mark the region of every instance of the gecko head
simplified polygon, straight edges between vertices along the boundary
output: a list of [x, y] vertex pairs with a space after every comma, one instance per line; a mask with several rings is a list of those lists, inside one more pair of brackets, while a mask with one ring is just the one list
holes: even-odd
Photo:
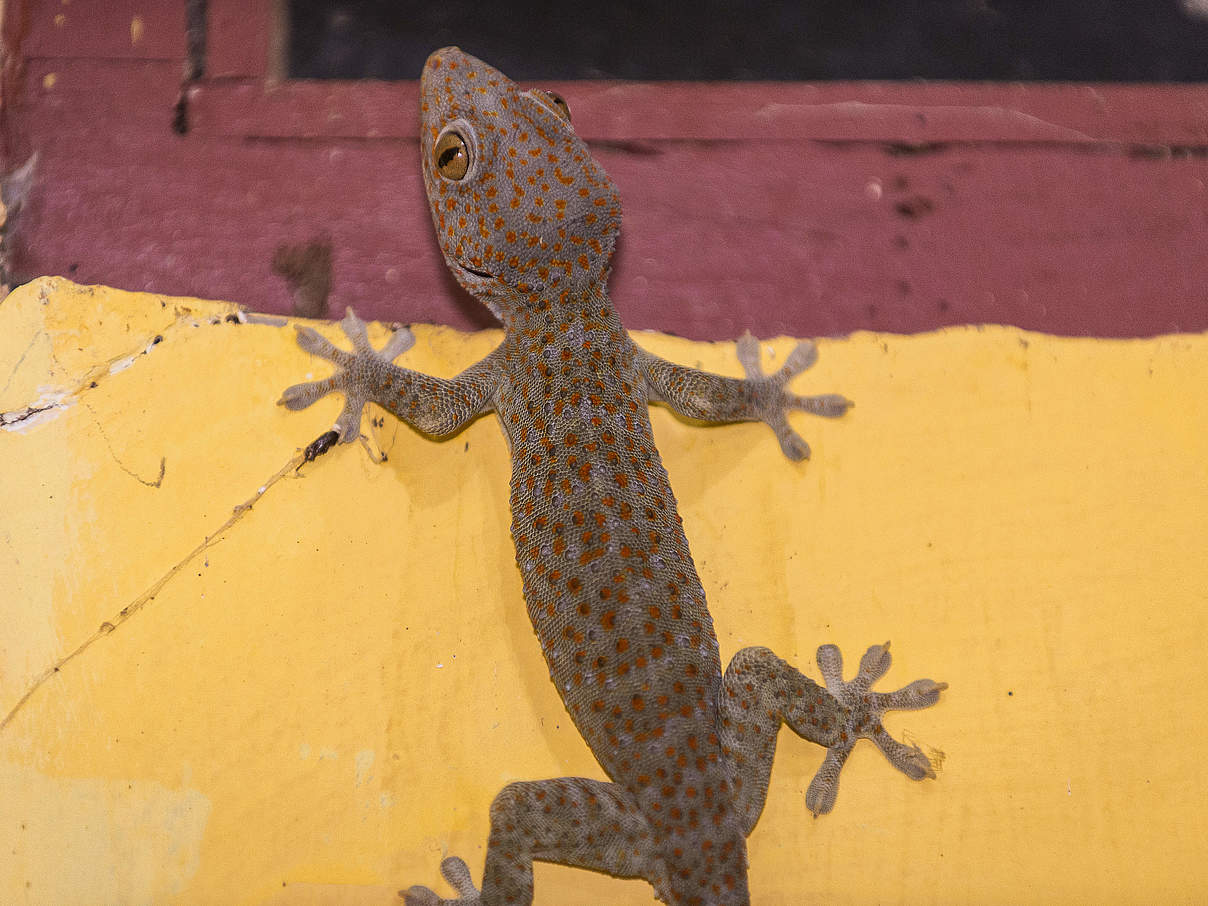
[[421, 154], [424, 180], [438, 240], [447, 264], [460, 284], [506, 321], [508, 314], [543, 305], [572, 304], [604, 282], [620, 225], [621, 203], [613, 184], [571, 126], [569, 108], [557, 94], [539, 89], [523, 89], [499, 71], [453, 46], [435, 52], [426, 61], [421, 80]]

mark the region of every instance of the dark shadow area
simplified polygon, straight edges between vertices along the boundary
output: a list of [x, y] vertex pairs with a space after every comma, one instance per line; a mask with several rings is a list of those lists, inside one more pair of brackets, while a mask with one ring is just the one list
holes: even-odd
[[824, 0], [802, 3], [701, 0], [654, 3], [620, 0], [587, 6], [538, 0], [505, 3], [447, 0], [437, 3], [383, 0], [289, 0], [289, 74], [297, 79], [416, 79], [429, 51], [454, 43], [518, 79], [743, 80], [848, 80], [887, 79], [1182, 82], [1208, 80], [1208, 0], [1153, 0], [1143, 3], [1121, 3], [1110, 0], [926, 0], [919, 2]]

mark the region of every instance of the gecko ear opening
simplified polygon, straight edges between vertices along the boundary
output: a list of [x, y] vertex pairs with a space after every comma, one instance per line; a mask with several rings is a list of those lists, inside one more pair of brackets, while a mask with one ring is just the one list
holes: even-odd
[[546, 89], [538, 89], [535, 93], [538, 97], [546, 102], [561, 119], [570, 124], [572, 120], [570, 109], [566, 100], [559, 93]]

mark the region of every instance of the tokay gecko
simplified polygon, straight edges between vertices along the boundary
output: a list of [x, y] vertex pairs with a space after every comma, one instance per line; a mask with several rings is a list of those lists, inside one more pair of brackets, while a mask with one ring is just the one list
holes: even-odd
[[858, 737], [870, 738], [897, 768], [915, 780], [935, 776], [923, 751], [892, 739], [880, 724], [883, 711], [934, 705], [946, 684], [921, 679], [891, 694], [868, 690], [891, 666], [887, 643], [869, 648], [853, 681], [843, 682], [840, 651], [826, 644], [816, 653], [825, 689], [764, 647], [744, 648], [722, 670], [717, 639], [647, 412], [652, 401], [704, 422], [764, 421], [789, 459], [805, 459], [810, 449], [788, 424], [789, 410], [839, 417], [852, 404], [840, 395], [798, 396], [786, 389], [791, 378], [814, 363], [816, 347], [803, 342], [771, 376], [760, 370], [757, 343], [748, 333], [737, 346], [747, 379], [733, 379], [674, 364], [637, 347], [622, 326], [605, 289], [622, 210], [616, 188], [571, 127], [569, 106], [551, 91], [523, 90], [497, 70], [453, 47], [430, 55], [421, 82], [421, 154], [424, 181], [441, 250], [456, 279], [504, 324], [504, 340], [492, 353], [451, 380], [426, 375], [392, 364], [414, 341], [405, 328], [375, 352], [360, 321], [350, 310], [342, 325], [354, 351], [344, 352], [308, 328], [298, 328], [301, 347], [338, 367], [332, 378], [288, 387], [280, 402], [297, 410], [336, 390], [347, 400], [334, 429], [307, 448], [307, 459], [358, 436], [362, 408], [373, 401], [428, 436], [446, 437], [489, 410], [498, 415], [511, 449], [512, 532], [529, 616], [553, 681], [573, 721], [612, 782], [572, 777], [509, 783], [490, 808], [490, 830], [480, 890], [461, 858], [445, 858], [440, 871], [460, 896], [450, 901], [419, 885], [401, 893], [407, 904], [531, 904], [534, 859], [649, 881], [659, 899], [674, 906], [748, 904], [746, 841], [764, 806], [780, 724], [828, 750], [806, 794], [806, 807], [817, 816], [833, 809], [841, 768]]

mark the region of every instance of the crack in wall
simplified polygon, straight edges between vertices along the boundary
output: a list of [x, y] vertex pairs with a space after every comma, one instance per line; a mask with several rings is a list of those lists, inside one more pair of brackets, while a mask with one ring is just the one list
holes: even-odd
[[39, 339], [45, 336], [44, 332], [39, 331], [32, 336], [29, 343], [13, 366], [3, 387], [0, 387], [0, 393], [6, 392], [11, 385], [25, 360]]
[[[67, 409], [73, 401], [86, 391], [98, 387], [101, 380], [127, 370], [164, 341], [167, 335], [187, 327], [195, 329], [203, 326], [203, 320], [196, 317], [191, 310], [178, 307], [176, 317], [161, 328], [135, 352], [122, 352], [88, 368], [73, 387], [45, 391], [41, 397], [21, 407], [0, 413], [0, 430], [24, 431], [55, 417], [35, 418], [53, 410]], [[8, 376], [4, 390], [11, 384], [25, 359], [37, 340], [49, 336], [46, 331], [38, 331]], [[241, 324], [251, 321], [242, 311], [222, 317], [215, 316], [204, 320], [210, 326], [219, 325], [233, 318]], [[54, 354], [53, 345], [49, 357], [57, 369], [66, 372], [72, 370], [62, 364]], [[134, 476], [144, 483], [149, 483], [131, 472]]]
[[107, 620], [103, 621], [97, 629], [74, 649], [60, 658], [36, 677], [31, 685], [0, 722], [0, 731], [4, 730], [38, 690], [72, 661], [81, 656], [98, 641], [113, 632], [154, 600], [169, 582], [194, 561], [223, 539], [228, 531], [233, 528], [276, 483], [293, 473], [304, 464], [304, 454], [300, 451], [259, 487], [253, 495], [233, 508], [231, 516], [212, 533], [208, 535], [187, 554], [167, 570], [147, 589]]
[[145, 479], [127, 465], [119, 458], [114, 449], [110, 437], [105, 429], [102, 421], [93, 408], [86, 402], [82, 401], [82, 405], [92, 414], [95, 425], [102, 438], [111, 457], [115, 464], [125, 473], [147, 487], [161, 488], [166, 472], [166, 457], [161, 456], [158, 475], [156, 479], [152, 480]]

